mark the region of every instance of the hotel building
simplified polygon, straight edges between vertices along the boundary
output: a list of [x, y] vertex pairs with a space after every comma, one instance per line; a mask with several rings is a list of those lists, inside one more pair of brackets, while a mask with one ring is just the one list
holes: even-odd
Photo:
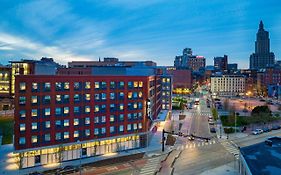
[[245, 77], [242, 75], [224, 75], [220, 76], [212, 76], [211, 79], [211, 92], [221, 96], [229, 96], [244, 95], [245, 91]]
[[150, 127], [160, 112], [162, 107], [162, 83], [163, 79], [155, 73], [155, 69], [138, 69], [126, 67], [97, 67], [92, 69], [92, 75], [20, 75], [16, 77], [15, 96], [15, 124], [14, 131], [15, 135], [14, 140], [15, 152], [19, 154], [20, 167], [24, 168], [70, 160], [77, 159], [84, 157], [99, 156], [109, 153], [145, 147], [149, 144], [148, 142]]

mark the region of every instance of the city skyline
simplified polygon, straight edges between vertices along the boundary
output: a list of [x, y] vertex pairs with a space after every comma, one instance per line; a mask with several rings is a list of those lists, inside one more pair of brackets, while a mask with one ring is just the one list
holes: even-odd
[[213, 1], [212, 3], [191, 1], [164, 2], [160, 0], [151, 2], [147, 0], [141, 4], [129, 1], [112, 0], [105, 2], [94, 1], [90, 2], [86, 1], [82, 4], [72, 1], [26, 1], [25, 3], [3, 1], [1, 9], [0, 26], [0, 62], [5, 65], [10, 60], [17, 60], [22, 58], [31, 59], [38, 59], [43, 56], [52, 57], [58, 62], [64, 64], [72, 60], [96, 60], [100, 57], [117, 57], [121, 60], [153, 60], [159, 65], [172, 65], [175, 56], [180, 54], [183, 48], [190, 47], [199, 55], [206, 57], [207, 65], [213, 65], [213, 57], [227, 55], [230, 63], [238, 62], [240, 68], [248, 68], [250, 54], [254, 52], [254, 44], [259, 21], [263, 20], [266, 30], [270, 32], [271, 51], [275, 53], [276, 61], [280, 59], [281, 51], [278, 47], [281, 43], [279, 32], [281, 28], [280, 20], [281, 15], [278, 11], [278, 1], [264, 1], [246, 2], [238, 0], [234, 2]]

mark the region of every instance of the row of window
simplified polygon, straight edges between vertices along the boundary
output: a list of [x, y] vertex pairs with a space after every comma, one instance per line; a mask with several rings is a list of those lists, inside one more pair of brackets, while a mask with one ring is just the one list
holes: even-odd
[[[74, 82], [73, 85], [73, 89], [79, 91], [77, 90], [81, 90], [82, 88], [86, 89], [84, 90], [91, 89], [91, 82]], [[70, 90], [70, 83], [68, 82], [56, 82], [55, 85], [56, 91]], [[118, 87], [120, 89], [124, 89], [125, 85], [125, 82], [122, 81], [118, 82], [111, 81], [108, 86], [112, 89], [114, 89]], [[127, 87], [130, 88], [142, 88], [143, 86], [143, 82], [141, 81], [131, 81], [127, 82]], [[94, 88], [97, 89], [106, 89], [107, 87], [107, 82], [101, 81], [103, 82], [94, 82]], [[40, 83], [33, 82], [32, 85], [32, 91], [36, 92], [40, 91]], [[51, 83], [49, 82], [44, 82], [46, 83], [41, 83], [43, 86], [43, 90], [46, 91], [50, 91], [51, 89]], [[25, 91], [26, 89], [26, 83], [24, 82], [20, 82], [19, 87], [20, 91]]]
[[[86, 137], [92, 136], [91, 135], [90, 129], [86, 129], [82, 131], [76, 130], [73, 133], [73, 137], [76, 138], [83, 136]], [[59, 132], [55, 134], [55, 140], [57, 140], [58, 141], [63, 139], [66, 140], [70, 138], [70, 132]], [[134, 123], [132, 124], [128, 124], [126, 129], [130, 132], [130, 131], [134, 130], [141, 130], [142, 128], [142, 123]], [[106, 128], [104, 127], [100, 128], [95, 128], [93, 132], [93, 133], [95, 136], [104, 135], [106, 134]], [[38, 143], [39, 138], [40, 137], [36, 135], [32, 135], [31, 138], [31, 143], [35, 144]], [[43, 136], [43, 141], [47, 142], [51, 140], [51, 135], [48, 133]], [[117, 131], [116, 126], [110, 126], [109, 130], [110, 134], [116, 133]], [[26, 138], [24, 137], [20, 137], [19, 140], [19, 144], [21, 144], [21, 145], [26, 143]], [[124, 125], [119, 125], [118, 127], [118, 131], [120, 132], [124, 132]]]

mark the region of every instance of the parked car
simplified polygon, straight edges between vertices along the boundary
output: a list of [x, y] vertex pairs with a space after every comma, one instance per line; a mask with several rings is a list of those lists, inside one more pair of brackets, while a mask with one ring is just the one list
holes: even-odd
[[263, 133], [263, 130], [261, 129], [256, 129], [253, 131], [252, 132], [253, 135], [257, 135]]
[[214, 118], [210, 115], [210, 116], [207, 117], [210, 119]]
[[67, 174], [75, 172], [78, 172], [79, 171], [79, 167], [77, 166], [70, 165], [66, 166], [64, 168], [60, 169], [57, 170], [56, 174]]
[[263, 130], [263, 132], [270, 132], [272, 130], [270, 128], [266, 127], [264, 127]]
[[272, 128], [272, 130], [277, 130], [281, 128], [279, 125], [273, 125]]
[[36, 172], [29, 173], [29, 175], [44, 175], [42, 173], [35, 171]]
[[212, 133], [216, 133], [216, 129], [214, 128], [210, 128], [210, 132]]
[[187, 138], [191, 141], [195, 140], [194, 139], [194, 137], [190, 136]]
[[241, 129], [241, 133], [242, 132], [246, 131], [247, 127], [245, 126]]
[[209, 122], [209, 125], [214, 125], [214, 122]]

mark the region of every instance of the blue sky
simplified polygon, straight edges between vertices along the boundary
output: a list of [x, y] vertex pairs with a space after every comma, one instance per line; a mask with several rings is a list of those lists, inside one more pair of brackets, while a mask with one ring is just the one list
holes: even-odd
[[160, 65], [172, 65], [175, 55], [180, 55], [184, 47], [191, 47], [194, 54], [202, 55], [207, 58], [207, 64], [213, 64], [213, 56], [229, 55], [229, 62], [238, 62], [240, 68], [247, 68], [250, 54], [254, 51], [254, 42], [260, 19], [264, 21], [265, 29], [270, 32], [271, 44], [271, 50], [275, 52], [276, 58], [281, 58], [281, 2], [277, 0], [234, 0], [230, 1], [220, 0], [144, 0], [140, 1], [130, 0], [56, 0], [29, 1], [13, 0], [0, 0], [0, 63], [5, 64], [10, 60], [17, 60], [22, 58], [31, 59], [38, 59], [43, 56], [52, 57], [57, 61], [64, 64], [73, 60], [96, 60], [100, 57], [117, 57], [121, 60], [154, 60]]

